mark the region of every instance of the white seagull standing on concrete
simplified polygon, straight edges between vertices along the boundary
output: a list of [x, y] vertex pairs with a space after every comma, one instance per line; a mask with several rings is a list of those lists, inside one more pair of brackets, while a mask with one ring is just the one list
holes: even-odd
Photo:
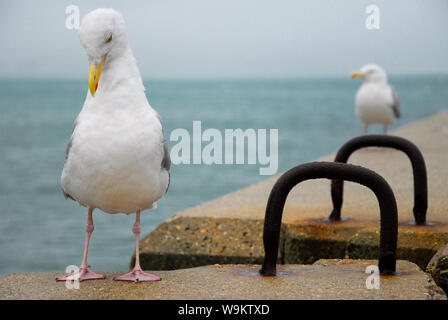
[[83, 108], [76, 120], [71, 138], [67, 147], [61, 182], [65, 197], [75, 200], [88, 208], [87, 231], [83, 261], [78, 272], [56, 278], [60, 281], [101, 279], [105, 277], [88, 269], [87, 256], [90, 238], [94, 228], [92, 216], [93, 210], [97, 208], [107, 213], [136, 213], [136, 219], [132, 230], [135, 236], [136, 254], [135, 266], [132, 272], [115, 278], [115, 280], [134, 281], [143, 281], [160, 280], [160, 278], [142, 271], [139, 261], [140, 211], [156, 207], [156, 203], [167, 191], [169, 184], [170, 159], [160, 117], [147, 101], [144, 86], [127, 38], [124, 20], [121, 14], [112, 9], [97, 9], [84, 16], [79, 33], [80, 40], [86, 51], [90, 62], [89, 89]]
[[384, 126], [384, 134], [387, 134], [387, 127], [395, 122], [396, 119], [400, 117], [400, 102], [396, 93], [393, 88], [388, 85], [386, 72], [380, 67], [373, 64], [369, 64], [362, 67], [360, 71], [352, 73], [352, 78], [359, 77], [363, 78], [363, 83], [357, 92], [355, 100], [355, 112], [359, 119], [364, 122], [364, 133], [367, 134], [369, 125], [375, 123], [382, 123]]

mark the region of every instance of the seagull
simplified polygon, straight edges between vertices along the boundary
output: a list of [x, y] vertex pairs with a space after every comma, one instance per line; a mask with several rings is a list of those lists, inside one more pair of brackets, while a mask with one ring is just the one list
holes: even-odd
[[359, 119], [364, 122], [364, 133], [367, 134], [369, 125], [375, 123], [382, 123], [384, 126], [384, 134], [387, 134], [388, 125], [393, 124], [397, 118], [400, 118], [400, 101], [394, 89], [387, 83], [387, 76], [385, 72], [380, 66], [373, 64], [369, 64], [362, 67], [359, 72], [355, 72], [351, 74], [351, 78], [360, 77], [363, 79], [363, 83], [357, 92], [355, 100], [355, 112]]
[[85, 248], [82, 263], [78, 271], [55, 279], [59, 281], [104, 279], [103, 275], [93, 272], [87, 264], [88, 247], [94, 227], [92, 215], [95, 208], [107, 213], [136, 213], [136, 218], [132, 230], [135, 237], [136, 260], [134, 269], [129, 273], [113, 279], [133, 282], [161, 280], [158, 276], [143, 272], [139, 260], [140, 213], [145, 210], [157, 207], [157, 201], [167, 192], [170, 180], [169, 170], [171, 163], [160, 115], [148, 104], [141, 76], [127, 38], [124, 19], [120, 13], [112, 9], [97, 9], [84, 16], [79, 32], [79, 37], [90, 61], [89, 88], [83, 107], [75, 122], [72, 134], [66, 149], [65, 161], [61, 177], [61, 184], [64, 196], [71, 199], [88, 208]]

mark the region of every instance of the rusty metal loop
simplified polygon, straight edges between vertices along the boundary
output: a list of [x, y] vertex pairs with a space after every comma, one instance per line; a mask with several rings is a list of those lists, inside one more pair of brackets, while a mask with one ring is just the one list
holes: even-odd
[[[364, 135], [352, 139], [348, 141], [341, 147], [337, 153], [334, 161], [337, 162], [347, 163], [348, 159], [353, 152], [364, 147], [385, 147], [397, 149], [405, 153], [411, 161], [414, 180], [414, 206], [413, 211], [416, 225], [426, 225], [426, 215], [428, 204], [427, 177], [425, 161], [421, 152], [412, 142], [401, 137], [385, 135]], [[343, 201], [343, 180], [338, 180], [334, 179], [331, 183], [331, 194], [333, 205], [333, 210], [329, 217], [330, 221], [341, 221], [341, 209]]]
[[379, 202], [380, 212], [380, 233], [379, 256], [379, 268], [381, 274], [394, 274], [396, 266], [397, 237], [398, 231], [398, 219], [396, 201], [392, 190], [386, 180], [373, 171], [359, 166], [349, 164], [333, 162], [312, 162], [296, 166], [289, 170], [280, 177], [273, 187], [269, 196], [265, 216], [263, 238], [265, 253], [265, 257], [262, 267], [259, 271], [261, 275], [267, 276], [276, 274], [276, 264], [279, 246], [282, 215], [287, 196], [292, 188], [305, 180], [322, 178], [346, 180], [358, 183], [371, 189], [375, 194]]

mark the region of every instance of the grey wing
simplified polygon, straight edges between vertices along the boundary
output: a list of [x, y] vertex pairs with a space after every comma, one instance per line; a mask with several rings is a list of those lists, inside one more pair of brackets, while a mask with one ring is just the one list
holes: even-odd
[[[77, 125], [77, 124], [76, 120], [74, 126], [72, 130], [72, 134], [70, 139], [67, 145], [65, 153], [64, 168], [66, 164], [70, 153], [73, 142], [74, 132]], [[71, 195], [65, 192], [62, 187], [63, 196], [64, 194], [65, 199], [69, 198], [73, 200], [75, 200]]]
[[67, 145], [65, 153], [64, 168], [65, 166], [65, 165], [69, 156], [70, 151], [72, 146], [73, 140], [73, 135], [72, 135]]
[[391, 105], [394, 114], [396, 118], [400, 118], [401, 114], [400, 109], [400, 101], [396, 92], [392, 87], [391, 89], [393, 97], [393, 102], [392, 107]]
[[163, 149], [164, 155], [161, 164], [161, 170], [166, 170], [166, 171], [168, 175], [168, 184], [166, 188], [165, 193], [167, 192], [169, 187], [171, 178], [170, 177], [170, 172], [169, 172], [171, 165], [171, 161], [170, 157], [166, 140], [164, 137], [162, 142], [163, 144]]
[[170, 156], [168, 150], [168, 146], [165, 138], [163, 134], [163, 124], [162, 119], [158, 113], [154, 110], [156, 116], [162, 126], [162, 142], [164, 155], [161, 164], [161, 169], [164, 169], [168, 171], [170, 170], [171, 162]]
[[73, 143], [74, 133], [77, 126], [78, 122], [79, 121], [75, 120], [74, 127], [73, 125], [71, 136], [66, 148], [65, 154], [65, 158], [64, 165], [64, 167], [66, 163], [70, 153], [71, 148]]
[[[170, 173], [169, 171], [171, 166], [171, 162], [170, 155], [168, 150], [168, 146], [166, 140], [163, 135], [162, 146], [163, 144], [163, 154], [164, 152], [163, 158], [161, 162], [161, 170], [166, 170], [168, 174], [168, 183], [165, 193], [167, 192], [170, 184]], [[162, 136], [163, 134], [163, 123], [161, 118], [159, 114], [156, 111], [156, 115], [162, 126]]]
[[166, 170], [169, 171], [171, 166], [171, 161], [168, 149], [168, 147], [167, 143], [165, 139], [163, 139], [163, 147], [164, 155], [161, 164], [161, 168]]

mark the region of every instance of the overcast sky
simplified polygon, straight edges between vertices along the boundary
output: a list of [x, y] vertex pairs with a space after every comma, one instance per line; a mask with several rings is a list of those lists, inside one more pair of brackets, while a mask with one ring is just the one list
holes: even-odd
[[[439, 0], [336, 1], [258, 0], [165, 0], [139, 1], [24, 1], [0, 0], [0, 76], [86, 78], [88, 70], [88, 62], [75, 30], [69, 30], [65, 27], [66, 7], [71, 4], [79, 5], [81, 16], [98, 7], [112, 7], [122, 12], [126, 21], [130, 42], [144, 78], [213, 77], [290, 77], [314, 75], [345, 75], [366, 63], [373, 62], [380, 64], [390, 73], [400, 74], [417, 73], [448, 73], [448, 0]], [[365, 10], [370, 3], [380, 7], [380, 30], [368, 30], [365, 26], [366, 15]]]

